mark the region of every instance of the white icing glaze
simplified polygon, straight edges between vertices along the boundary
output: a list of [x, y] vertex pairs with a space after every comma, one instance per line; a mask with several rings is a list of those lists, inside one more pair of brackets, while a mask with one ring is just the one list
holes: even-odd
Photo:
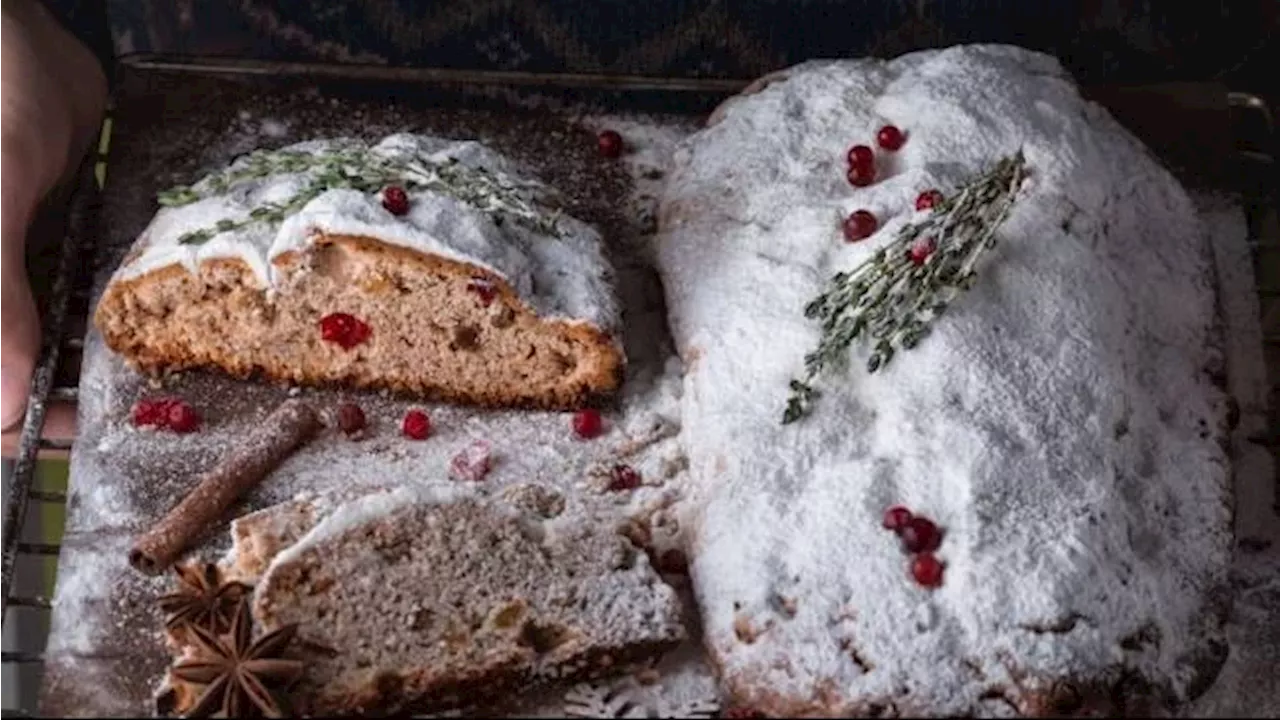
[[313, 547], [348, 531], [413, 505], [446, 505], [477, 494], [457, 486], [439, 485], [413, 485], [399, 487], [393, 490], [372, 493], [340, 505], [320, 521], [295, 543], [283, 550], [274, 557], [263, 575], [263, 583], [277, 567], [292, 562]]
[[[722, 120], [682, 145], [663, 202], [658, 254], [678, 346], [687, 362], [682, 428], [696, 500], [692, 570], [710, 646], [735, 684], [796, 701], [891, 703], [928, 713], [996, 712], [980, 699], [986, 689], [1062, 678], [1090, 679], [1105, 668], [1125, 664], [1181, 695], [1194, 676], [1189, 661], [1223, 634], [1205, 599], [1225, 582], [1231, 547], [1227, 459], [1215, 442], [1221, 397], [1203, 372], [1213, 356], [1214, 294], [1204, 231], [1183, 189], [1107, 113], [1082, 99], [1055, 59], [1012, 48], [974, 45], [880, 61], [813, 62], [791, 70], [787, 80], [733, 101]], [[827, 378], [812, 416], [792, 426], [779, 425], [789, 386], [819, 334], [801, 310], [835, 271], [853, 268], [894, 235], [924, 188], [953, 190], [994, 161], [1022, 147], [1033, 175], [969, 292], [961, 296], [925, 340], [874, 375], [864, 372], [865, 349], [855, 345], [850, 369]], [[899, 502], [935, 520], [946, 531], [938, 556], [947, 564], [944, 586], [931, 593], [911, 581], [908, 557], [880, 523], [884, 509]], [[844, 179], [848, 146], [873, 143], [877, 128], [888, 122], [903, 128], [909, 139], [898, 153], [877, 152], [881, 176], [874, 185], [855, 190]], [[860, 207], [878, 215], [881, 231], [861, 244], [841, 241], [839, 220]], [[1120, 641], [1151, 628], [1160, 641], [1124, 651]], [[760, 632], [753, 644], [735, 638], [735, 625]], [[795, 600], [794, 618], [778, 610], [779, 597]]]
[[[318, 234], [364, 236], [490, 270], [505, 278], [536, 313], [543, 317], [585, 321], [608, 331], [618, 327], [618, 309], [613, 290], [613, 272], [603, 253], [601, 236], [592, 226], [562, 214], [557, 219], [558, 236], [544, 234], [514, 222], [496, 222], [488, 212], [432, 189], [411, 191], [409, 213], [396, 217], [382, 206], [381, 196], [349, 189], [328, 189], [278, 225], [255, 223], [244, 228], [220, 233], [200, 245], [180, 241], [188, 233], [212, 227], [220, 220], [240, 221], [265, 203], [287, 201], [317, 175], [315, 169], [239, 181], [223, 192], [186, 205], [161, 208], [137, 241], [138, 256], [121, 267], [114, 279], [132, 278], [177, 263], [194, 271], [200, 262], [214, 258], [238, 258], [249, 265], [266, 288], [278, 284], [272, 261], [282, 254], [307, 248]], [[511, 162], [478, 143], [398, 133], [372, 146], [373, 155], [406, 162], [418, 156], [439, 163], [451, 158], [468, 167], [486, 169], [528, 202], [555, 194], [548, 186], [523, 177]], [[351, 138], [302, 142], [283, 149], [320, 155], [344, 147], [363, 146]], [[209, 189], [208, 177], [193, 186], [197, 190]], [[231, 164], [230, 169], [246, 167], [246, 157]]]

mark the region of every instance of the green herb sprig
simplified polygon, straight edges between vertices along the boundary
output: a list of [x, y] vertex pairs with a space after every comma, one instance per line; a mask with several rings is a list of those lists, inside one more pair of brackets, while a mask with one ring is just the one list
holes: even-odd
[[[847, 364], [848, 349], [857, 338], [867, 337], [872, 349], [865, 366], [872, 374], [890, 362], [898, 349], [912, 349], [928, 334], [932, 321], [942, 315], [955, 297], [973, 285], [977, 261], [996, 244], [996, 230], [1007, 217], [1028, 170], [1022, 151], [1004, 159], [950, 197], [944, 197], [923, 220], [904, 225], [894, 240], [852, 271], [834, 274], [824, 291], [804, 308], [804, 315], [821, 323], [822, 333], [817, 349], [805, 355], [803, 378], [790, 380], [790, 394], [781, 422], [790, 424], [808, 415], [820, 394], [813, 384], [820, 374]], [[933, 250], [920, 262], [911, 258], [912, 248], [932, 238]]]
[[470, 166], [451, 158], [441, 161], [417, 154], [409, 158], [395, 158], [378, 155], [365, 145], [351, 143], [314, 153], [293, 150], [255, 151], [234, 166], [213, 174], [193, 186], [177, 186], [158, 194], [157, 199], [162, 206], [175, 207], [190, 204], [211, 196], [225, 194], [237, 184], [277, 175], [309, 173], [310, 177], [297, 193], [284, 201], [259, 205], [244, 218], [219, 220], [212, 226], [188, 232], [177, 238], [181, 244], [201, 244], [221, 233], [235, 231], [257, 224], [276, 225], [328, 190], [349, 189], [375, 194], [390, 185], [399, 185], [410, 191], [436, 191], [454, 198], [494, 217], [497, 222], [508, 220], [545, 235], [559, 236], [559, 211], [540, 208], [539, 197], [546, 190], [537, 183], [520, 181], [482, 167]]

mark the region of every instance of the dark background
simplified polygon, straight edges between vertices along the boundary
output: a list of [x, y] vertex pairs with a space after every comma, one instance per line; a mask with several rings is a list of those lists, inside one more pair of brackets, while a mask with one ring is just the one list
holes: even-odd
[[1056, 54], [1084, 83], [1146, 83], [1173, 80], [1220, 80], [1235, 90], [1272, 94], [1280, 58], [1275, 39], [1280, 29], [1280, 0], [794, 0], [249, 0], [48, 0], [103, 53], [147, 52], [461, 68], [747, 78], [810, 58], [875, 56], [891, 57], [910, 50], [969, 42], [1007, 42]]

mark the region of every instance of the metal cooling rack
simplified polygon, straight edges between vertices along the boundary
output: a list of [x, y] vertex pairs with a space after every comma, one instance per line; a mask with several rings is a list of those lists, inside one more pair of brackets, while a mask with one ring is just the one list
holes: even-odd
[[[9, 485], [9, 501], [3, 512], [3, 621], [7, 624], [10, 608], [28, 608], [47, 615], [52, 599], [30, 592], [24, 594], [13, 586], [15, 564], [20, 556], [57, 558], [60, 544], [23, 542], [22, 538], [28, 512], [34, 503], [66, 506], [66, 494], [34, 490], [36, 464], [42, 452], [69, 452], [71, 443], [49, 441], [40, 437], [49, 402], [76, 402], [78, 387], [56, 383], [58, 377], [78, 377], [78, 367], [66, 367], [66, 358], [78, 355], [84, 338], [71, 330], [74, 307], [87, 315], [90, 296], [92, 244], [96, 231], [99, 191], [97, 175], [107, 158], [104, 147], [85, 164], [69, 200], [67, 222], [53, 288], [43, 321], [44, 343], [35, 372]], [[1280, 269], [1280, 187], [1277, 183], [1275, 120], [1267, 103], [1257, 95], [1229, 92], [1228, 99], [1236, 128], [1248, 128], [1246, 137], [1236, 137], [1238, 165], [1250, 180], [1240, 190], [1246, 214], [1260, 301], [1265, 356], [1270, 364], [1270, 421], [1266, 433], [1249, 440], [1267, 447], [1280, 464], [1280, 281], [1280, 270], [1265, 270], [1268, 262]], [[43, 665], [42, 649], [3, 652], [2, 665]], [[7, 713], [17, 717], [34, 715], [33, 709], [25, 708]], [[712, 91], [731, 92], [737, 88], [700, 87]], [[627, 83], [614, 80], [610, 84], [625, 90]]]

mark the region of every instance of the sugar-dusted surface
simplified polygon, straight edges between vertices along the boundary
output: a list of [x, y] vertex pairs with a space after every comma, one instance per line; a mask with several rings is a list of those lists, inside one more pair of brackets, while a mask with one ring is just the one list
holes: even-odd
[[[1054, 59], [1010, 48], [968, 47], [877, 62], [810, 63], [756, 94], [733, 101], [721, 121], [680, 148], [663, 203], [659, 255], [677, 344], [687, 363], [683, 429], [699, 521], [692, 531], [692, 572], [710, 648], [733, 694], [773, 712], [864, 712], [891, 707], [907, 713], [990, 714], [1007, 705], [1029, 713], [1059, 680], [1108, 693], [1126, 669], [1179, 699], [1197, 694], [1214, 677], [1227, 652], [1223, 627], [1232, 544], [1224, 397], [1212, 383], [1221, 366], [1212, 260], [1206, 234], [1186, 193], [1104, 111], [1081, 100]], [[925, 340], [873, 376], [860, 369], [866, 355], [855, 349], [851, 369], [819, 385], [823, 395], [812, 416], [788, 427], [779, 425], [789, 386], [819, 335], [801, 311], [832, 273], [853, 267], [887, 242], [911, 215], [915, 194], [933, 186], [950, 192], [994, 160], [1022, 149], [1033, 174], [972, 290], [957, 301]], [[944, 584], [932, 593], [912, 583], [895, 537], [879, 526], [884, 508], [901, 502], [943, 526]], [[909, 134], [901, 152], [878, 155], [879, 180], [858, 190], [844, 180], [845, 152], [888, 122]], [[878, 215], [881, 231], [861, 244], [843, 243], [838, 223], [858, 207]]]
[[[81, 398], [83, 437], [74, 454], [72, 525], [99, 528], [97, 532], [72, 531], [64, 546], [42, 706], [48, 715], [125, 716], [143, 712], [164, 664], [159, 619], [152, 601], [165, 587], [128, 569], [126, 555], [133, 532], [178, 499], [193, 477], [286, 394], [282, 390], [194, 375], [176, 379], [175, 388], [204, 399], [214, 420], [197, 441], [137, 434], [117, 422], [144, 386], [90, 339]], [[484, 119], [483, 115], [444, 111], [426, 113], [429, 119], [402, 110], [329, 100], [210, 94], [208, 82], [184, 90], [184, 81], [156, 89], [182, 124], [117, 117], [118, 153], [105, 210], [114, 245], [99, 262], [100, 280], [113, 269], [133, 236], [151, 218], [153, 191], [192, 179], [226, 159], [262, 146], [280, 146], [302, 138], [365, 132], [371, 139], [404, 129], [448, 135], [458, 126], [534, 168], [540, 158], [559, 158], [543, 175], [564, 189], [579, 215], [626, 227], [652, 204], [668, 169], [658, 148], [677, 142], [692, 126], [686, 119], [586, 116], [581, 122], [590, 129], [617, 128], [628, 140], [627, 166], [635, 172], [635, 192], [625, 192], [624, 168], [595, 160], [593, 135], [535, 115]], [[517, 448], [565, 429], [550, 456], [587, 452], [604, 466], [616, 459], [675, 473], [663, 492], [680, 485], [682, 457], [669, 441], [633, 455], [631, 440], [676, 432], [680, 362], [669, 355], [660, 292], [641, 255], [614, 246], [611, 259], [619, 270], [631, 373], [618, 415], [609, 415], [610, 433], [592, 445], [568, 441], [568, 415], [526, 415], [546, 433], [523, 433], [510, 444]], [[1280, 571], [1279, 541], [1262, 551], [1259, 544], [1242, 544], [1233, 577], [1240, 591], [1229, 633], [1232, 651], [1219, 682], [1187, 715], [1274, 717], [1280, 697], [1280, 640], [1275, 579]], [[314, 492], [304, 476], [321, 472], [354, 484], [353, 492], [378, 485], [373, 476], [401, 477], [414, 472], [416, 457], [443, 464], [449, 453], [396, 440], [402, 404], [376, 396], [354, 395], [375, 422], [372, 439], [346, 444], [331, 430], [245, 503], [251, 508]], [[1220, 199], [1201, 205], [1214, 236], [1223, 283], [1232, 374], [1260, 373], [1257, 317], [1248, 313], [1253, 284], [1238, 203]], [[656, 685], [652, 673], [633, 673], [591, 691], [621, 701], [604, 710], [618, 715], [641, 706], [652, 716], [693, 716], [684, 710], [716, 701], [718, 689], [697, 647], [688, 647], [661, 662]], [[1261, 449], [1255, 447], [1236, 462], [1238, 505], [1243, 510], [1256, 508], [1257, 529], [1277, 529], [1280, 521], [1266, 513], [1275, 472]], [[453, 420], [449, 410], [432, 410], [441, 433], [461, 445], [475, 428], [503, 431], [522, 424], [504, 413], [478, 413]], [[551, 692], [534, 708], [521, 706], [512, 716], [564, 717], [564, 692]], [[340, 400], [333, 393], [302, 392], [333, 408]], [[204, 551], [213, 558], [228, 544], [223, 532]], [[1244, 409], [1257, 394], [1243, 388], [1235, 392]], [[501, 460], [493, 478], [505, 478]], [[661, 493], [645, 488], [649, 502]]]
[[[155, 210], [154, 193], [175, 184], [188, 183], [240, 154], [261, 147], [279, 147], [308, 138], [351, 136], [373, 141], [399, 131], [480, 140], [563, 192], [566, 212], [598, 226], [606, 240], [605, 253], [616, 271], [629, 373], [614, 407], [605, 409], [606, 434], [589, 442], [575, 438], [568, 413], [494, 412], [408, 403], [380, 394], [285, 388], [230, 380], [213, 374], [185, 373], [155, 385], [130, 371], [90, 332], [84, 353], [79, 438], [73, 453], [66, 554], [62, 558], [50, 645], [49, 678], [43, 700], [47, 710], [76, 715], [126, 715], [145, 712], [164, 660], [155, 602], [165, 583], [142, 578], [127, 567], [128, 544], [190, 490], [196, 479], [287, 396], [301, 397], [325, 413], [329, 426], [249, 494], [233, 515], [306, 495], [337, 491], [351, 496], [378, 489], [447, 484], [449, 459], [476, 439], [492, 443], [494, 467], [481, 484], [488, 493], [536, 481], [598, 515], [620, 519], [670, 501], [680, 490], [684, 461], [674, 438], [678, 430], [679, 362], [672, 357], [660, 285], [642, 253], [643, 226], [630, 211], [630, 173], [626, 164], [597, 157], [593, 132], [573, 116], [530, 109], [513, 118], [510, 113], [440, 109], [415, 110], [378, 103], [340, 102], [310, 94], [258, 94], [207, 82], [197, 89], [176, 81], [147, 88], [141, 102], [126, 104], [116, 119], [111, 177], [103, 206], [104, 254], [97, 260], [98, 292]], [[181, 395], [201, 411], [206, 421], [198, 434], [182, 435], [131, 428], [126, 418], [136, 398], [161, 393]], [[330, 413], [347, 400], [360, 404], [370, 424], [363, 440], [350, 440], [335, 428]], [[433, 434], [425, 441], [406, 440], [398, 430], [405, 411], [418, 406], [432, 416]], [[607, 492], [608, 471], [619, 462], [635, 467], [645, 481], [635, 492]], [[64, 671], [112, 680], [67, 694]], [[229, 538], [224, 525], [198, 553], [213, 559], [226, 550]], [[136, 674], [119, 675], [118, 657], [146, 658]], [[152, 122], [157, 103], [185, 123]]]
[[[309, 140], [281, 149], [291, 157], [313, 158], [304, 170], [284, 169], [283, 163], [257, 177], [250, 175], [218, 191], [212, 179], [222, 176], [222, 169], [190, 187], [200, 198], [187, 204], [161, 208], [139, 237], [130, 260], [122, 265], [115, 277], [126, 280], [176, 263], [194, 272], [200, 262], [216, 258], [237, 258], [253, 269], [264, 288], [279, 285], [274, 262], [281, 255], [306, 249], [318, 234], [371, 237], [436, 256], [485, 268], [503, 277], [540, 316], [585, 321], [612, 333], [618, 325], [618, 309], [612, 290], [612, 271], [601, 251], [601, 237], [594, 228], [570, 216], [558, 216], [550, 203], [556, 192], [544, 184], [526, 177], [516, 165], [477, 142], [399, 133], [373, 143], [352, 138]], [[444, 187], [461, 182], [447, 180], [446, 171], [486, 188], [482, 201], [468, 202], [446, 191], [433, 189], [409, 190], [407, 212], [396, 216], [383, 206], [381, 193], [337, 188], [324, 191], [278, 223], [252, 222], [251, 213], [269, 203], [284, 204], [303, 192], [327, 171], [322, 161], [342, 156], [403, 165], [410, 179]], [[487, 208], [515, 209], [545, 224], [554, 223], [554, 234], [534, 222], [499, 221]], [[249, 174], [252, 158], [241, 157], [226, 168], [227, 173]], [[358, 176], [369, 171], [353, 159], [342, 167]], [[188, 234], [215, 231], [203, 242], [187, 242]], [[219, 222], [239, 226], [224, 232], [215, 232]]]
[[1236, 198], [1206, 191], [1192, 195], [1210, 233], [1219, 281], [1225, 329], [1230, 391], [1240, 404], [1240, 422], [1231, 439], [1235, 487], [1235, 558], [1230, 575], [1235, 597], [1227, 633], [1231, 651], [1216, 683], [1198, 700], [1184, 709], [1184, 717], [1243, 717], [1272, 718], [1280, 716], [1280, 499], [1277, 495], [1277, 467], [1266, 448], [1249, 441], [1267, 429], [1267, 391], [1266, 368], [1261, 355], [1261, 322], [1245, 218]]

